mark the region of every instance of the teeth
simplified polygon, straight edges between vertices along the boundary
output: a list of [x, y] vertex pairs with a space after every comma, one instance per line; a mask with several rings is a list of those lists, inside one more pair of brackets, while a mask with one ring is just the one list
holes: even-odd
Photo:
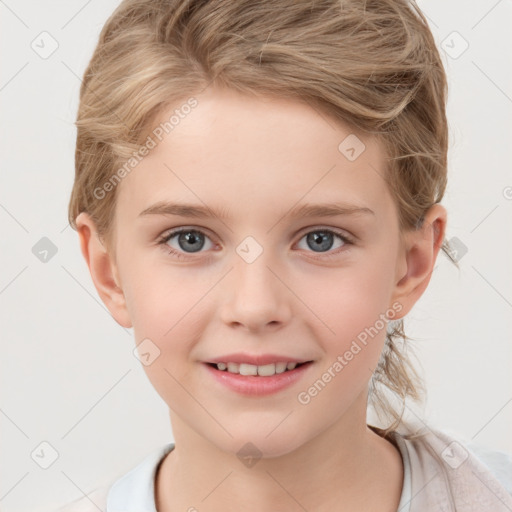
[[225, 363], [221, 362], [216, 364], [218, 370], [222, 371], [227, 369], [228, 372], [247, 376], [270, 376], [282, 373], [288, 370], [293, 370], [298, 364], [294, 362], [281, 362], [258, 366], [244, 363], [240, 364], [231, 362]]
[[263, 376], [271, 376], [275, 374], [276, 372], [276, 365], [274, 364], [268, 364], [266, 365], [259, 366], [258, 365], [257, 370], [258, 375]]
[[233, 363], [229, 362], [231, 363], [227, 363], [227, 370], [232, 373], [239, 373], [239, 364], [237, 363]]
[[257, 375], [259, 367], [253, 365], [247, 364], [240, 364], [239, 367], [239, 373], [242, 375]]
[[287, 365], [288, 364], [284, 362], [280, 362], [275, 364], [275, 370], [277, 374], [282, 373], [286, 370]]

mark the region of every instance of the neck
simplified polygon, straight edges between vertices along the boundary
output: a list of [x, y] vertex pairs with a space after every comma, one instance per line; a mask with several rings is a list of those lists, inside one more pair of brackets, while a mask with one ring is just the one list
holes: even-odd
[[235, 454], [224, 451], [191, 429], [176, 416], [171, 416], [176, 446], [164, 459], [156, 477], [156, 504], [159, 512], [174, 512], [180, 510], [206, 510], [210, 512], [232, 510], [260, 511], [265, 510], [298, 510], [302, 508], [309, 511], [321, 512], [334, 509], [338, 511], [369, 510], [377, 512], [392, 512], [397, 510], [403, 482], [403, 469], [401, 457], [395, 446], [372, 431], [366, 424], [366, 400], [361, 400], [358, 407], [363, 414], [348, 415], [294, 450], [279, 457], [261, 458], [253, 465], [245, 466]]

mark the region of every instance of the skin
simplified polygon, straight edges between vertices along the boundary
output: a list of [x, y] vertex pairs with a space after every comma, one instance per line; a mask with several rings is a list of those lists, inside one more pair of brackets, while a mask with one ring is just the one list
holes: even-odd
[[[101, 242], [91, 217], [85, 212], [76, 217], [82, 251], [98, 293], [119, 325], [134, 328], [136, 344], [147, 338], [160, 349], [160, 356], [144, 368], [153, 386], [169, 407], [176, 447], [161, 464], [156, 481], [156, 502], [159, 511], [193, 510], [216, 511], [225, 510], [396, 511], [403, 483], [403, 465], [397, 448], [366, 426], [368, 384], [385, 342], [385, 327], [306, 405], [299, 402], [296, 396], [310, 387], [350, 346], [357, 336], [387, 311], [401, 309], [393, 318], [404, 318], [426, 289], [445, 233], [446, 211], [440, 204], [430, 208], [421, 230], [400, 233], [396, 207], [383, 180], [385, 157], [379, 144], [368, 136], [359, 136], [367, 148], [355, 161], [349, 161], [337, 147], [353, 131], [342, 123], [328, 120], [306, 104], [294, 100], [246, 96], [229, 90], [209, 88], [196, 97], [199, 105], [157, 145], [119, 185], [111, 247]], [[201, 362], [238, 351], [283, 354], [315, 362], [299, 382], [273, 395], [255, 398], [237, 394], [213, 380]], [[287, 213], [299, 204], [341, 201], [370, 208], [375, 214], [293, 218]], [[213, 215], [203, 219], [166, 215], [138, 215], [157, 201], [184, 202], [206, 206], [216, 213], [223, 207], [226, 218]], [[165, 244], [157, 243], [171, 228], [193, 228], [205, 234], [194, 247], [204, 246], [197, 252], [176, 236]], [[327, 239], [327, 248], [316, 251], [306, 236], [324, 228], [352, 236], [352, 246], [334, 235]], [[253, 237], [264, 251], [249, 265], [235, 250], [247, 236]], [[249, 441], [263, 454], [252, 468], [241, 463], [236, 453]], [[174, 107], [161, 115], [161, 120], [169, 119]], [[186, 259], [168, 254], [171, 247]]]

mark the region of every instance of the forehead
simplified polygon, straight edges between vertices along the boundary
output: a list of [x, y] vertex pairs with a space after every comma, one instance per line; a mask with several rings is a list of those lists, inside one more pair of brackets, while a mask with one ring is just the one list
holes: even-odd
[[354, 133], [349, 126], [332, 120], [306, 103], [284, 98], [254, 97], [223, 89], [208, 88], [203, 93], [196, 96], [194, 108], [179, 108], [187, 104], [187, 98], [159, 114], [150, 130], [167, 125], [167, 132], [160, 134], [161, 142], [154, 134], [150, 135], [156, 144], [128, 175], [122, 181], [117, 202], [125, 215], [135, 215], [154, 203], [173, 199], [186, 202], [202, 203], [212, 208], [233, 209], [233, 213], [262, 214], [274, 204], [281, 211], [286, 207], [291, 208], [299, 202], [313, 203], [342, 201], [357, 204], [372, 204], [377, 210], [389, 208], [391, 199], [384, 184], [385, 160], [380, 144], [372, 137]]

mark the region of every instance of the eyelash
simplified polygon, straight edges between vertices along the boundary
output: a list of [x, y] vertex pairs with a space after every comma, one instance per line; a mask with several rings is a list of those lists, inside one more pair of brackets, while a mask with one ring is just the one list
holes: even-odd
[[[306, 235], [317, 232], [322, 232], [332, 234], [340, 238], [345, 245], [334, 252], [318, 253], [322, 256], [316, 256], [312, 259], [328, 259], [336, 257], [342, 252], [346, 252], [348, 249], [343, 247], [354, 245], [354, 240], [341, 232], [332, 229], [324, 228], [316, 228], [304, 233], [299, 240], [302, 240]], [[164, 246], [175, 236], [182, 233], [195, 232], [210, 238], [206, 233], [198, 229], [192, 228], [180, 228], [166, 233], [158, 239], [158, 244]], [[189, 260], [194, 258], [190, 252], [191, 257], [183, 255], [188, 253], [179, 252], [168, 246], [165, 248], [168, 254], [176, 257], [182, 260]]]

